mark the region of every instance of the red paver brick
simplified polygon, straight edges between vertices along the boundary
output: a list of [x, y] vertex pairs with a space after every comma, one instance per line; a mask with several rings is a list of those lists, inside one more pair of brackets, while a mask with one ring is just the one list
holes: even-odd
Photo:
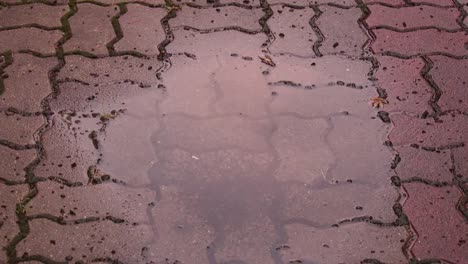
[[297, 181], [309, 184], [322, 180], [334, 161], [334, 156], [328, 145], [322, 139], [330, 128], [328, 123], [325, 119], [304, 120], [294, 117], [285, 116], [274, 118], [278, 128], [273, 135], [272, 141], [281, 161], [278, 168], [275, 172], [275, 177], [282, 181]]
[[156, 193], [148, 189], [138, 189], [126, 187], [122, 185], [111, 183], [77, 187], [67, 187], [57, 183], [48, 181], [50, 182], [38, 183], [39, 194], [28, 204], [27, 209], [29, 215], [41, 214], [45, 213], [58, 216], [62, 216], [66, 221], [85, 218], [91, 216], [99, 216], [104, 218], [109, 215], [117, 218], [126, 220], [130, 223], [144, 223], [149, 221], [147, 211], [151, 203], [156, 203]]
[[236, 3], [238, 4], [258, 6], [260, 5], [260, 0], [219, 0], [215, 1], [199, 0], [176, 0], [176, 4], [178, 2], [189, 3], [193, 3], [198, 5], [207, 6], [215, 5], [219, 3], [223, 4], [230, 3]]
[[[44, 1], [40, 1], [47, 4], [56, 5], [66, 5], [68, 4], [68, 0], [46, 0]], [[2, 0], [2, 2], [10, 4], [23, 4], [26, 2], [21, 0]], [[30, 1], [26, 1], [27, 2], [32, 2]]]
[[421, 54], [441, 53], [445, 53], [458, 56], [468, 55], [468, 51], [465, 44], [468, 42], [468, 35], [463, 32], [457, 32], [453, 33], [445, 32], [434, 29], [419, 30], [417, 31], [401, 33], [385, 29], [378, 29], [373, 31], [378, 39], [373, 43], [372, 48], [376, 53], [389, 52], [395, 52], [400, 54], [409, 56]]
[[119, 13], [119, 9], [115, 6], [103, 7], [93, 4], [85, 3], [78, 5], [78, 10], [76, 14], [70, 17], [69, 21], [71, 28], [72, 36], [63, 46], [65, 51], [76, 50], [80, 50], [96, 54], [107, 54], [106, 44], [110, 42], [115, 36], [114, 30], [111, 23], [111, 18], [115, 15]]
[[462, 148], [457, 148], [452, 150], [454, 157], [454, 159], [455, 171], [458, 176], [464, 179], [468, 179], [468, 146], [466, 146]]
[[192, 8], [188, 6], [184, 6], [181, 10], [177, 12], [177, 17], [168, 21], [172, 28], [188, 26], [200, 29], [220, 28], [225, 27], [234, 26], [253, 31], [254, 30], [261, 30], [261, 27], [258, 21], [264, 14], [262, 10], [258, 8], [254, 9], [248, 9], [232, 6], [221, 7], [215, 8], [216, 12], [212, 9], [204, 9]]
[[298, 9], [292, 9], [285, 6], [273, 6], [272, 8], [274, 13], [267, 23], [274, 34], [276, 38], [269, 48], [272, 53], [288, 53], [303, 56], [308, 56], [315, 55], [312, 48], [315, 42], [318, 38], [309, 23], [311, 19], [315, 14], [314, 10], [312, 8]]
[[365, 20], [370, 27], [381, 26], [387, 26], [402, 30], [407, 29], [412, 29], [422, 27], [428, 27], [430, 26], [447, 29], [459, 29], [460, 27], [457, 22], [457, 18], [461, 15], [457, 8], [448, 8], [444, 9], [430, 6], [417, 6], [397, 8], [393, 8], [380, 5], [369, 5], [368, 7], [371, 12], [370, 16]]
[[16, 222], [16, 203], [19, 201], [27, 194], [28, 188], [26, 185], [18, 186], [7, 186], [1, 183], [0, 184], [0, 239], [0, 263], [7, 263], [7, 258], [5, 248], [8, 244], [19, 232], [19, 228]]
[[24, 150], [14, 150], [5, 146], [0, 145], [0, 157], [2, 157], [0, 160], [0, 167], [1, 175], [0, 177], [12, 181], [24, 181], [25, 172], [24, 168], [33, 161], [36, 157], [36, 149]]
[[0, 112], [0, 139], [6, 140], [20, 145], [34, 144], [35, 142], [33, 136], [38, 129], [45, 123], [43, 116], [31, 116], [29, 117], [17, 115], [9, 115], [5, 113]]
[[151, 55], [157, 55], [159, 52], [157, 47], [165, 38], [165, 34], [161, 25], [159, 24], [154, 24], [154, 21], [160, 21], [163, 17], [167, 15], [167, 10], [162, 8], [152, 8], [137, 4], [135, 5], [127, 5], [128, 12], [119, 18], [119, 20], [123, 33], [123, 38], [118, 41], [114, 46], [117, 51], [137, 51], [144, 54]]
[[443, 111], [453, 110], [457, 110], [468, 113], [468, 75], [466, 74], [468, 71], [468, 59], [461, 60], [457, 60], [442, 56], [435, 56], [430, 58], [434, 64], [430, 74], [442, 92], [442, 94], [438, 102]]
[[464, 115], [445, 115], [440, 117], [440, 121], [436, 122], [432, 119], [423, 119], [402, 114], [391, 115], [391, 117], [394, 127], [389, 134], [389, 138], [395, 146], [415, 143], [425, 146], [443, 146], [468, 141], [468, 136], [465, 132], [468, 128], [468, 116]]
[[[96, 2], [105, 4], [110, 5], [117, 5], [118, 3], [122, 3], [127, 1], [121, 0], [97, 0]], [[146, 3], [153, 5], [163, 5], [165, 4], [165, 0], [142, 0], [137, 2], [141, 2]], [[76, 2], [81, 3], [85, 3], [89, 0], [79, 0]], [[177, 1], [179, 0], [175, 0]], [[128, 8], [128, 5], [127, 6]]]
[[436, 182], [452, 182], [453, 175], [451, 171], [452, 163], [450, 155], [450, 150], [429, 151], [412, 147], [406, 146], [404, 147], [396, 147], [396, 150], [400, 156], [401, 160], [395, 170], [399, 177], [403, 179], [408, 179], [414, 177], [418, 177]]
[[0, 95], [0, 107], [4, 108], [11, 107], [30, 112], [37, 112], [42, 110], [41, 101], [52, 92], [51, 85], [49, 81], [48, 73], [57, 63], [56, 58], [40, 58], [26, 54], [14, 54], [13, 59], [13, 63], [6, 68], [5, 72], [9, 77], [3, 80], [5, 88], [4, 93]]
[[296, 5], [303, 6], [308, 6], [312, 4], [326, 4], [331, 3], [346, 6], [352, 6], [357, 4], [354, 0], [269, 0], [268, 3], [271, 4], [279, 4], [283, 3]]
[[51, 54], [55, 53], [55, 43], [63, 36], [62, 32], [57, 30], [49, 31], [39, 29], [35, 28], [22, 28], [18, 29], [4, 31], [0, 31], [0, 52], [11, 50], [13, 51], [26, 50], [30, 50], [41, 53], [46, 54]]
[[358, 23], [358, 21], [362, 15], [362, 12], [360, 8], [343, 9], [329, 6], [319, 7], [323, 12], [316, 22], [317, 25], [325, 38], [322, 45], [319, 49], [322, 54], [344, 54], [352, 56], [360, 56], [362, 52], [362, 48], [368, 39], [367, 35], [362, 31]]
[[453, 1], [449, 0], [409, 0], [410, 2], [415, 3], [425, 3], [437, 5], [444, 6], [454, 6]]
[[408, 217], [418, 236], [411, 250], [417, 259], [441, 259], [449, 262], [462, 264], [468, 262], [468, 243], [464, 242], [468, 240], [468, 225], [459, 211], [457, 211], [456, 207], [461, 194], [457, 187], [448, 187], [438, 188], [423, 184], [417, 183], [411, 183], [403, 185], [409, 196], [402, 208]]
[[410, 59], [404, 59], [388, 56], [379, 56], [378, 59], [380, 66], [374, 77], [378, 78], [377, 83], [381, 88], [385, 89], [388, 95], [388, 100], [389, 104], [384, 106], [384, 110], [390, 112], [402, 112], [417, 113], [421, 114], [425, 111], [432, 111], [429, 102], [432, 97], [432, 89], [426, 81], [421, 75], [421, 70], [424, 68], [425, 64], [422, 59], [418, 58]]
[[405, 0], [363, 0], [364, 3], [382, 3], [390, 5], [406, 5]]
[[[463, 22], [466, 27], [468, 27], [468, 16], [466, 17], [465, 18]], [[468, 15], [468, 2], [467, 2], [465, 7], [464, 8], [465, 11]]]
[[285, 246], [280, 253], [284, 263], [359, 263], [365, 259], [378, 259], [383, 262], [395, 264], [408, 262], [401, 250], [403, 243], [407, 236], [404, 227], [393, 227], [383, 228], [365, 223], [358, 223], [346, 225], [338, 227], [324, 228], [317, 228], [297, 223], [286, 225], [286, 231], [289, 238]]
[[[392, 208], [393, 205], [398, 198], [398, 191], [390, 185], [384, 183], [381, 187], [353, 182], [354, 183], [342, 182], [338, 184], [330, 184], [325, 187], [317, 187], [299, 182], [293, 183], [289, 182], [284, 184], [285, 194], [285, 207], [282, 216], [285, 222], [291, 219], [305, 219], [316, 224], [317, 226], [328, 227], [343, 220], [366, 215], [371, 216], [376, 220], [389, 223], [395, 220], [396, 216]], [[320, 181], [316, 181], [316, 186], [320, 186]]]
[[5, 27], [36, 23], [47, 27], [60, 27], [61, 25], [60, 19], [68, 10], [68, 6], [52, 6], [41, 4], [32, 4], [30, 5], [24, 5], [5, 7], [0, 9], [0, 27]]
[[114, 223], [110, 221], [98, 221], [71, 225], [63, 225], [44, 219], [37, 219], [29, 222], [30, 232], [26, 238], [20, 242], [17, 246], [18, 255], [22, 256], [25, 252], [29, 255], [42, 255], [60, 262], [72, 260], [77, 261], [89, 262], [99, 258], [105, 259], [106, 257], [118, 259], [123, 262], [128, 263], [145, 263], [145, 257], [141, 254], [144, 247], [152, 240], [153, 234], [152, 229], [147, 225], [132, 225], [124, 223]]

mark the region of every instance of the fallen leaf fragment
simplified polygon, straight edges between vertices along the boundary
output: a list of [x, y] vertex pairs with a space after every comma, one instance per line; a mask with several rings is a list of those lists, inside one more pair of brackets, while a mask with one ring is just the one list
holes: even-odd
[[260, 59], [262, 63], [264, 63], [270, 66], [275, 67], [276, 65], [273, 61], [271, 57], [267, 55], [264, 56], [266, 57], [261, 57], [259, 56]]
[[384, 98], [378, 96], [376, 97], [371, 98], [370, 103], [372, 107], [377, 108], [383, 108], [385, 104], [388, 104], [388, 100], [387, 100]]

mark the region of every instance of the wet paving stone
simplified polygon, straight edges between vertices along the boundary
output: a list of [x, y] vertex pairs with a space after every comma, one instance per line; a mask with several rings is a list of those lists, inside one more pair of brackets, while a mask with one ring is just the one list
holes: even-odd
[[435, 27], [445, 29], [459, 29], [460, 27], [457, 20], [460, 15], [460, 13], [457, 8], [449, 8], [445, 9], [429, 6], [413, 6], [401, 8], [396, 8], [379, 5], [369, 5], [368, 7], [371, 12], [370, 16], [365, 20], [371, 29], [373, 27], [387, 26], [395, 29], [406, 30], [415, 29], [423, 27]]
[[334, 4], [344, 6], [351, 6], [356, 5], [356, 2], [352, 0], [294, 0], [290, 1], [280, 0], [269, 0], [268, 3], [271, 4], [283, 4], [281, 3], [289, 4], [302, 6], [317, 5]]
[[61, 25], [60, 19], [68, 10], [68, 6], [52, 6], [41, 4], [33, 4], [29, 5], [22, 5], [16, 6], [4, 7], [0, 9], [0, 27], [8, 27], [24, 25], [29, 24], [36, 24], [47, 27], [60, 27]]
[[468, 256], [465, 254], [468, 249], [468, 244], [464, 242], [468, 239], [468, 227], [465, 220], [456, 207], [462, 193], [455, 187], [440, 187], [438, 188], [418, 183], [411, 183], [403, 185], [408, 194], [408, 198], [403, 207], [404, 211], [407, 215], [412, 225], [417, 233], [417, 237], [411, 252], [419, 259], [424, 259], [439, 258], [454, 263], [464, 263], [468, 261]]
[[5, 249], [4, 249], [19, 232], [19, 227], [16, 222], [16, 204], [27, 194], [28, 190], [27, 185], [15, 186], [7, 186], [0, 182], [0, 194], [1, 192], [0, 201], [0, 245], [2, 250], [0, 250], [0, 262], [7, 263], [7, 258]]
[[408, 146], [400, 147], [394, 148], [398, 153], [401, 160], [396, 167], [395, 171], [401, 179], [410, 179], [418, 177], [418, 178], [425, 179], [435, 182], [451, 182], [453, 175], [451, 171], [452, 165], [450, 150], [442, 150], [434, 151]]
[[64, 50], [67, 51], [79, 50], [95, 54], [108, 54], [106, 44], [110, 42], [115, 36], [114, 28], [111, 23], [111, 18], [120, 12], [117, 6], [103, 7], [88, 3], [78, 4], [78, 9], [77, 13], [70, 17], [69, 20], [72, 36], [63, 46]]
[[462, 132], [468, 129], [468, 116], [464, 115], [447, 115], [441, 116], [437, 122], [432, 119], [422, 119], [402, 114], [391, 116], [394, 127], [390, 132], [388, 137], [396, 146], [400, 145], [419, 144], [425, 146], [446, 146], [452, 144], [457, 144], [467, 141], [467, 134]]
[[260, 0], [177, 0], [174, 2], [190, 3], [203, 6], [215, 6], [221, 4], [225, 4], [234, 3], [239, 5], [252, 6], [260, 6]]
[[367, 259], [378, 259], [387, 263], [407, 263], [406, 259], [399, 249], [402, 245], [407, 236], [406, 231], [403, 227], [396, 227], [382, 228], [366, 223], [359, 223], [349, 224], [338, 227], [318, 228], [306, 224], [300, 223], [287, 224], [286, 229], [289, 239], [280, 251], [283, 261], [291, 263], [339, 263], [343, 262], [358, 263], [362, 260]]
[[452, 150], [454, 158], [455, 172], [458, 178], [460, 178], [464, 180], [468, 179], [468, 148], [465, 146], [466, 147], [456, 148]]
[[54, 45], [63, 35], [61, 31], [53, 30], [55, 31], [48, 31], [40, 29], [34, 28], [22, 28], [18, 29], [14, 29], [5, 31], [0, 31], [0, 51], [2, 52], [10, 50], [15, 51], [25, 50], [29, 50], [45, 54], [51, 54], [55, 53], [55, 49]]
[[56, 58], [40, 58], [27, 54], [14, 54], [12, 64], [5, 68], [5, 72], [8, 77], [3, 80], [5, 88], [4, 92], [0, 96], [0, 107], [3, 108], [13, 107], [19, 110], [30, 112], [35, 112], [42, 111], [41, 102], [45, 97], [52, 93], [52, 89], [49, 80], [48, 73], [57, 63]]
[[[398, 192], [392, 187], [388, 185], [377, 188], [352, 178], [342, 182], [330, 182], [320, 178], [311, 184], [304, 184], [298, 181], [294, 182], [290, 181], [284, 184], [283, 188], [285, 192], [284, 210], [282, 213], [283, 222], [294, 222], [295, 220], [310, 223], [319, 228], [329, 227], [342, 221], [364, 216], [371, 216], [373, 220], [388, 223], [395, 221], [396, 217], [391, 206], [398, 200]], [[374, 197], [373, 201], [368, 200], [369, 197]], [[323, 213], [317, 214], [318, 210]], [[388, 205], [383, 207], [382, 204]]]
[[384, 29], [372, 30], [376, 36], [376, 41], [373, 43], [372, 48], [375, 53], [379, 54], [388, 52], [400, 54], [406, 56], [412, 56], [422, 54], [436, 54], [440, 53], [458, 56], [468, 55], [468, 51], [464, 45], [468, 40], [468, 36], [463, 32], [450, 33], [445, 31], [440, 32], [435, 29], [428, 29], [402, 33]]
[[361, 29], [358, 23], [359, 18], [362, 16], [362, 12], [360, 8], [343, 9], [334, 7], [325, 7], [319, 7], [322, 12], [316, 23], [325, 38], [321, 43], [319, 49], [322, 54], [343, 54], [357, 57], [363, 53], [362, 49], [368, 38], [364, 32]]
[[62, 225], [52, 221], [44, 219], [36, 219], [29, 222], [31, 231], [26, 239], [20, 242], [17, 247], [18, 255], [22, 256], [24, 254], [31, 255], [40, 254], [51, 259], [62, 261], [66, 261], [70, 259], [74, 261], [93, 261], [106, 260], [106, 258], [115, 259], [128, 263], [133, 263], [144, 262], [145, 258], [141, 255], [141, 251], [152, 239], [152, 232], [150, 226], [146, 225], [131, 225], [123, 223], [115, 223], [109, 220], [105, 220], [76, 224], [66, 225]]
[[0, 139], [9, 141], [14, 144], [23, 145], [34, 144], [35, 140], [34, 135], [39, 128], [45, 123], [43, 116], [30, 116], [10, 115], [4, 112], [0, 112], [0, 122], [2, 123], [2, 127], [0, 129]]
[[146, 210], [152, 208], [150, 204], [156, 203], [156, 195], [154, 191], [146, 189], [136, 189], [117, 184], [110, 181], [95, 185], [85, 185], [72, 187], [68, 187], [59, 183], [48, 181], [50, 182], [38, 183], [39, 194], [27, 206], [28, 215], [48, 214], [63, 218], [64, 221], [70, 222], [92, 216], [104, 218], [109, 217], [116, 219], [121, 219], [130, 224], [137, 223], [149, 223], [149, 218]]
[[25, 173], [24, 169], [37, 157], [35, 149], [23, 150], [15, 150], [10, 148], [6, 146], [0, 145], [0, 156], [2, 157], [0, 160], [0, 169], [2, 173], [0, 177], [1, 178], [11, 181], [24, 181], [25, 177]]
[[303, 9], [293, 9], [289, 7], [279, 5], [272, 7], [273, 11], [273, 15], [267, 22], [271, 30], [275, 36], [275, 39], [268, 49], [274, 54], [287, 53], [302, 56], [313, 56], [315, 54], [312, 48], [314, 44], [318, 39], [316, 34], [310, 24], [311, 19], [316, 15], [314, 10], [308, 7]]
[[468, 76], [460, 73], [468, 71], [468, 59], [458, 60], [451, 59], [444, 56], [435, 56], [430, 58], [434, 64], [433, 69], [431, 69], [430, 73], [433, 79], [438, 85], [442, 93], [442, 94], [438, 102], [443, 111], [455, 111], [468, 112], [467, 88]]
[[158, 48], [158, 44], [162, 42], [165, 38], [165, 34], [161, 25], [154, 24], [154, 21], [160, 21], [163, 17], [167, 15], [167, 10], [163, 8], [153, 8], [137, 4], [127, 5], [127, 13], [120, 17], [119, 20], [123, 33], [124, 37], [117, 42], [114, 46], [117, 51], [136, 51], [146, 55], [155, 55], [159, 54]]
[[211, 9], [206, 9], [192, 8], [188, 6], [184, 6], [181, 10], [177, 12], [177, 17], [169, 21], [170, 26], [175, 29], [186, 26], [198, 29], [227, 28], [231, 28], [235, 30], [254, 31], [252, 32], [261, 30], [261, 27], [258, 21], [264, 15], [261, 9], [257, 8], [253, 9], [247, 9], [234, 6], [218, 7], [215, 10]]
[[442, 6], [452, 6], [455, 4], [452, 1], [448, 0], [410, 0], [409, 2], [417, 4], [418, 3], [424, 3], [437, 5]]
[[406, 5], [406, 4], [405, 0], [363, 0], [363, 2], [367, 4], [374, 3], [383, 3], [383, 4], [396, 6], [397, 5]]
[[421, 75], [421, 71], [425, 68], [425, 64], [422, 59], [417, 58], [411, 59], [404, 59], [388, 56], [379, 56], [378, 60], [380, 64], [379, 68], [375, 75], [379, 87], [384, 89], [387, 94], [388, 105], [384, 105], [384, 110], [390, 112], [404, 112], [420, 114], [426, 111], [428, 112], [432, 112], [432, 110], [429, 103], [433, 95], [432, 89], [426, 80]]

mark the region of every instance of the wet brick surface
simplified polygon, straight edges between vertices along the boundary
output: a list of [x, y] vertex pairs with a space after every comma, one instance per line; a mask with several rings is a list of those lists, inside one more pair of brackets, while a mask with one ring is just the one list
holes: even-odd
[[[468, 121], [467, 66], [466, 1], [353, 0], [263, 0], [89, 1], [32, 1], [0, 0], [0, 263], [154, 263], [158, 264], [247, 263], [365, 263], [467, 263], [468, 175]], [[383, 104], [373, 109], [370, 100]]]

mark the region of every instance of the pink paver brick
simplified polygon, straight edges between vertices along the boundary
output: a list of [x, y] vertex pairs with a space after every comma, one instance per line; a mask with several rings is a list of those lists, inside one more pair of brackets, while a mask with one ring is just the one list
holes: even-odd
[[424, 68], [425, 64], [420, 58], [408, 59], [404, 59], [388, 56], [379, 56], [378, 59], [380, 66], [375, 75], [377, 79], [377, 83], [381, 88], [385, 89], [388, 95], [388, 100], [389, 104], [384, 106], [384, 110], [390, 112], [405, 112], [422, 114], [425, 111], [432, 111], [429, 102], [432, 96], [432, 90], [431, 88], [421, 75], [421, 70]]
[[343, 9], [329, 6], [319, 7], [323, 12], [316, 23], [325, 38], [320, 48], [319, 49], [322, 54], [343, 54], [358, 57], [362, 52], [362, 48], [368, 39], [367, 35], [363, 32], [358, 23], [358, 21], [362, 15], [362, 12], [360, 8]]
[[10, 115], [0, 111], [0, 124], [2, 124], [0, 127], [0, 139], [6, 140], [13, 143], [21, 145], [33, 144], [35, 143], [34, 136], [35, 132], [45, 123], [45, 121], [42, 115], [36, 116], [32, 116]]
[[415, 3], [425, 3], [437, 5], [442, 6], [452, 6], [454, 5], [452, 0], [409, 0], [410, 2]]
[[127, 5], [128, 12], [120, 17], [119, 20], [123, 33], [124, 37], [117, 42], [114, 46], [117, 51], [129, 51], [127, 50], [136, 51], [148, 55], [156, 55], [159, 53], [158, 46], [165, 38], [165, 34], [161, 25], [159, 24], [154, 24], [154, 21], [160, 21], [163, 17], [167, 15], [167, 10], [162, 8], [152, 8], [137, 4], [135, 5]]
[[35, 28], [21, 28], [19, 29], [10, 30], [4, 31], [0, 31], [0, 52], [2, 52], [10, 50], [14, 51], [25, 50], [30, 50], [41, 53], [46, 54], [51, 54], [55, 53], [55, 44], [63, 35], [61, 31], [56, 30], [52, 31], [48, 31]]
[[37, 157], [35, 149], [23, 150], [15, 150], [5, 146], [0, 145], [0, 157], [2, 157], [0, 160], [0, 178], [12, 181], [24, 181], [25, 172], [24, 168], [28, 165]]
[[461, 15], [457, 8], [448, 8], [444, 9], [430, 6], [417, 6], [398, 8], [394, 8], [381, 5], [369, 5], [368, 7], [371, 12], [370, 16], [365, 20], [370, 27], [383, 26], [388, 26], [394, 28], [403, 30], [406, 29], [412, 29], [422, 27], [429, 27], [429, 26], [447, 29], [459, 29], [460, 27], [457, 22], [457, 18]]
[[274, 14], [267, 22], [276, 38], [270, 47], [270, 51], [273, 53], [289, 53], [301, 56], [308, 56], [315, 55], [312, 48], [315, 42], [318, 38], [309, 23], [311, 18], [316, 14], [312, 8], [298, 9], [292, 9], [280, 5], [272, 7]]
[[461, 195], [457, 187], [443, 187], [439, 188], [419, 183], [410, 183], [403, 185], [408, 194], [408, 198], [403, 206], [404, 211], [408, 217], [418, 236], [411, 249], [411, 251], [417, 259], [441, 259], [453, 263], [461, 264], [468, 263], [468, 242], [468, 225], [463, 217], [456, 207]]
[[454, 158], [455, 171], [458, 177], [463, 179], [466, 180], [468, 179], [468, 146], [465, 146], [461, 148], [457, 148], [452, 150]]
[[431, 76], [442, 92], [442, 94], [438, 102], [443, 111], [456, 110], [464, 112], [468, 112], [468, 73], [468, 59], [458, 60], [452, 59], [445, 56], [435, 56], [430, 58], [434, 64], [430, 72]]
[[61, 23], [60, 18], [69, 10], [68, 6], [53, 6], [42, 4], [32, 4], [30, 5], [23, 5], [7, 7], [0, 9], [0, 28], [3, 27], [15, 26], [35, 23], [43, 26], [50, 27], [60, 27]]
[[465, 132], [468, 131], [468, 116], [464, 115], [447, 115], [441, 116], [439, 121], [437, 122], [430, 118], [424, 119], [401, 114], [391, 115], [391, 118], [394, 126], [388, 136], [395, 146], [417, 143], [426, 146], [444, 146], [452, 144], [456, 144], [468, 141], [468, 134]]
[[430, 180], [436, 182], [451, 182], [453, 177], [451, 170], [452, 164], [450, 154], [450, 150], [430, 151], [419, 148], [420, 149], [408, 146], [403, 147], [395, 147], [401, 159], [400, 162], [395, 170], [399, 177], [403, 179], [408, 179], [413, 177], [417, 177]]
[[119, 9], [115, 6], [105, 7], [98, 6], [93, 4], [86, 3], [84, 4], [79, 4], [77, 13], [70, 18], [69, 21], [71, 28], [72, 36], [63, 46], [65, 51], [78, 50], [89, 52], [95, 54], [107, 54], [106, 44], [110, 42], [115, 37], [115, 33], [111, 23], [111, 20], [113, 16], [119, 13]]
[[405, 0], [363, 0], [364, 3], [383, 3], [389, 5], [406, 5]]
[[27, 54], [13, 54], [13, 63], [6, 68], [5, 72], [9, 77], [3, 80], [5, 88], [4, 93], [0, 95], [0, 107], [4, 108], [11, 107], [30, 112], [37, 112], [42, 110], [41, 101], [47, 96], [52, 93], [51, 85], [49, 79], [48, 72], [57, 64], [57, 60], [54, 58], [40, 58]]
[[168, 21], [172, 28], [187, 26], [193, 27], [199, 29], [204, 29], [228, 27], [238, 27], [252, 31], [257, 30], [261, 30], [261, 26], [258, 22], [260, 18], [264, 15], [262, 9], [247, 9], [233, 6], [219, 7], [214, 10], [212, 9], [206, 9], [192, 8], [185, 5], [181, 10], [177, 12], [177, 17]]
[[354, 0], [270, 0], [267, 2], [271, 5], [272, 4], [279, 4], [284, 3], [302, 6], [308, 6], [312, 4], [326, 4], [331, 3], [344, 6], [352, 6], [357, 4]]
[[468, 35], [464, 32], [456, 32], [454, 33], [439, 31], [435, 29], [428, 29], [402, 33], [384, 29], [377, 29], [373, 31], [376, 36], [376, 40], [372, 46], [373, 51], [378, 54], [385, 52], [393, 52], [408, 56], [423, 54], [445, 53], [448, 54], [458, 56], [468, 55], [467, 42], [468, 44]]

